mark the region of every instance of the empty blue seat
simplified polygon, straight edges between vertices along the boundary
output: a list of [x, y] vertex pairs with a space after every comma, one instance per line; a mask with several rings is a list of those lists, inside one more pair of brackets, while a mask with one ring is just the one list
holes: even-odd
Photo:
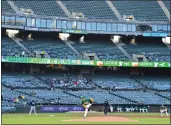
[[136, 79], [140, 80], [144, 85], [146, 85], [151, 88], [159, 90], [168, 90], [170, 87], [170, 78], [167, 76], [161, 76], [163, 77], [159, 76], [161, 77], [155, 76], [151, 76], [147, 75], [149, 76], [136, 76]]
[[106, 74], [105, 73], [97, 74], [94, 76], [92, 78], [95, 83], [103, 88], [108, 88], [109, 90], [109, 88], [113, 89], [114, 86], [116, 90], [117, 89], [134, 89], [143, 88], [140, 85], [133, 80], [131, 79], [127, 76], [120, 72], [116, 72], [112, 73], [112, 75]]
[[131, 60], [123, 54], [117, 47], [115, 44], [110, 41], [108, 41], [92, 40], [90, 41], [85, 41], [85, 43], [81, 43], [77, 41], [74, 42], [76, 43], [71, 45], [82, 54], [87, 53], [95, 53], [101, 61], [102, 60]]
[[136, 55], [143, 55], [148, 58], [149, 61], [154, 62], [170, 62], [170, 52], [169, 48], [160, 41], [154, 42], [156, 41], [149, 41], [143, 40], [145, 41], [137, 41], [135, 45], [133, 44], [127, 43], [127, 41], [125, 41], [125, 45], [121, 46], [131, 55], [135, 54]]
[[109, 7], [105, 1], [86, 1], [82, 0], [84, 1], [62, 1], [63, 3], [67, 8], [70, 12], [82, 12], [85, 16], [86, 18], [93, 19], [110, 19], [117, 20], [117, 18], [110, 8]]
[[7, 2], [6, 0], [2, 0], [2, 4], [1, 2], [2, 8], [2, 13], [6, 12], [15, 13], [15, 12]]
[[134, 16], [136, 20], [143, 21], [168, 21], [167, 17], [166, 16], [161, 8], [157, 2], [158, 1], [150, 1], [152, 0], [144, 1], [134, 1], [126, 0], [128, 1], [123, 0], [117, 1], [118, 0], [113, 0], [112, 2], [113, 4], [117, 9], [121, 15], [132, 15]]
[[134, 101], [136, 101], [140, 103], [149, 104], [161, 104], [159, 105], [164, 104], [170, 104], [170, 101], [166, 99], [152, 93], [139, 91], [115, 91], [117, 92], [112, 92], [115, 94], [120, 96], [125, 97]]
[[170, 11], [171, 7], [170, 8], [171, 1], [169, 0], [163, 0], [163, 2], [169, 11]]
[[49, 16], [65, 17], [66, 17], [66, 14], [64, 12], [56, 2], [56, 0], [46, 1], [47, 0], [39, 1], [25, 1], [25, 0], [23, 1], [13, 0], [14, 3], [18, 8], [31, 9], [33, 10], [34, 14], [38, 15]]

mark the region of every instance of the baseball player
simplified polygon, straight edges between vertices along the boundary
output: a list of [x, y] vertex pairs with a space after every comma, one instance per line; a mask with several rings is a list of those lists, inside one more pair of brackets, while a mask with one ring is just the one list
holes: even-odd
[[163, 113], [166, 112], [166, 115], [169, 116], [167, 110], [167, 109], [163, 104], [160, 109], [161, 116], [163, 116]]
[[107, 115], [109, 104], [107, 100], [105, 100], [104, 105], [104, 115]]
[[29, 114], [30, 116], [33, 110], [34, 112], [34, 114], [37, 115], [36, 111], [36, 107], [35, 104], [36, 106], [35, 101], [34, 101], [30, 102], [30, 104], [31, 106]]
[[81, 103], [84, 108], [85, 106], [85, 113], [83, 117], [85, 119], [87, 115], [88, 111], [88, 110], [94, 102], [95, 101], [91, 98], [81, 97]]

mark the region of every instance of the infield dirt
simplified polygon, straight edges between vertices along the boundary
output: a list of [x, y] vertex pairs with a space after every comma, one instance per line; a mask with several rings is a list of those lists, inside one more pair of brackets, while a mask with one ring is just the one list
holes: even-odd
[[128, 118], [117, 116], [102, 116], [104, 117], [100, 116], [102, 117], [88, 117], [85, 119], [82, 118], [78, 119], [74, 119], [64, 120], [62, 121], [70, 122], [68, 121], [74, 122], [78, 121], [79, 122], [86, 122], [84, 121], [91, 122], [137, 122], [137, 120], [133, 120]]

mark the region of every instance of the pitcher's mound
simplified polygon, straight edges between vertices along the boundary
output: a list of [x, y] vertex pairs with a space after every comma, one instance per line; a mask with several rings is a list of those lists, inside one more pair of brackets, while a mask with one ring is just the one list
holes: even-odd
[[123, 117], [117, 117], [111, 116], [107, 117], [109, 116], [105, 116], [103, 117], [88, 117], [85, 119], [82, 118], [78, 119], [62, 120], [65, 121], [69, 121], [67, 122], [71, 121], [74, 122], [79, 121], [80, 122], [84, 121], [93, 122], [137, 122], [137, 120], [134, 120]]

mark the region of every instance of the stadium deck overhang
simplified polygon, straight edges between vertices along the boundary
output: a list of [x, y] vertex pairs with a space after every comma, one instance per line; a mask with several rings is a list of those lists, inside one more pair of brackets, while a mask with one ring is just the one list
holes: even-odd
[[[83, 34], [108, 34], [127, 35], [135, 35], [135, 36], [139, 35], [143, 35], [144, 33], [148, 33], [150, 37], [151, 36], [156, 36], [163, 37], [170, 36], [170, 24], [169, 22], [157, 21], [159, 22], [153, 21], [125, 21], [105, 20], [101, 20], [97, 19], [92, 20], [88, 19], [65, 18], [51, 17], [47, 17], [35, 15], [17, 14], [6, 13], [2, 13], [2, 27], [4, 28], [21, 29], [33, 31], [46, 31], [52, 32], [50, 31], [57, 32], [62, 32], [64, 31], [68, 33]], [[37, 19], [39, 19], [39, 21], [44, 20], [45, 22], [50, 20], [51, 22], [51, 26], [45, 25], [47, 26], [42, 25], [38, 27], [36, 24]], [[138, 26], [142, 25], [151, 27], [151, 30], [138, 30], [137, 27]], [[83, 28], [79, 28], [79, 23], [83, 24], [84, 22], [85, 27]], [[65, 25], [67, 26], [63, 27], [62, 24], [63, 22], [67, 23]], [[103, 28], [98, 29], [98, 25]], [[71, 24], [71, 27], [66, 27]], [[87, 25], [91, 26], [90, 27], [89, 29]], [[93, 28], [93, 25], [95, 25], [95, 28]], [[73, 24], [75, 25], [73, 27], [72, 23]]]

